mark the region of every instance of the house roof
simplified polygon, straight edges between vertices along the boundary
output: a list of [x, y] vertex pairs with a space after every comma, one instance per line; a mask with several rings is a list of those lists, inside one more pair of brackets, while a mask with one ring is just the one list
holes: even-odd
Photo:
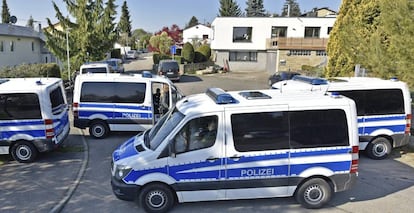
[[0, 35], [18, 37], [24, 37], [33, 38], [37, 38], [43, 41], [47, 40], [46, 39], [45, 35], [41, 32], [39, 32], [35, 30], [31, 27], [27, 27], [14, 25], [8, 24], [0, 24]]

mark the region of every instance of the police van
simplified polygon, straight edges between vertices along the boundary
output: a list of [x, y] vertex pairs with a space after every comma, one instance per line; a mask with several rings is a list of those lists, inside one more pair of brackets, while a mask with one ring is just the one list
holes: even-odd
[[322, 78], [318, 78], [302, 76], [296, 76], [291, 80], [279, 82], [272, 85], [272, 89], [277, 89], [282, 92], [312, 90], [310, 91], [331, 92], [335, 92], [348, 97], [354, 100], [357, 106], [358, 124], [358, 128], [360, 143], [360, 150], [364, 150], [369, 157], [373, 159], [385, 159], [391, 152], [393, 147], [400, 147], [408, 144], [410, 140], [411, 116], [412, 116], [411, 107], [411, 99], [409, 90], [407, 84], [394, 78], [389, 80], [369, 77], [340, 77], [327, 80]]
[[0, 154], [11, 154], [15, 160], [26, 163], [34, 161], [39, 152], [44, 152], [52, 150], [62, 143], [69, 134], [70, 126], [68, 115], [68, 108], [64, 87], [61, 79], [55, 78], [11, 78], [7, 79], [0, 79]]
[[210, 88], [206, 93], [188, 96], [179, 101], [154, 127], [131, 138], [117, 148], [112, 155], [111, 183], [114, 194], [120, 199], [133, 200], [137, 199], [142, 208], [149, 212], [163, 212], [172, 208], [175, 202], [186, 202], [294, 196], [305, 208], [319, 208], [329, 202], [333, 193], [349, 189], [356, 182], [358, 166], [358, 139], [355, 103], [351, 99], [336, 95], [325, 95], [316, 93], [288, 95], [275, 90], [237, 91], [226, 92], [218, 88]]
[[73, 106], [74, 126], [82, 129], [89, 128], [90, 135], [96, 138], [104, 138], [110, 131], [144, 131], [152, 126], [162, 114], [164, 110], [160, 110], [161, 106], [165, 106], [166, 111], [174, 105], [176, 101], [183, 97], [182, 93], [175, 87], [171, 81], [164, 77], [153, 75], [147, 71], [140, 74], [130, 74], [126, 73], [120, 74], [116, 73], [108, 74], [93, 74], [91, 73], [78, 76], [75, 81], [73, 96]]

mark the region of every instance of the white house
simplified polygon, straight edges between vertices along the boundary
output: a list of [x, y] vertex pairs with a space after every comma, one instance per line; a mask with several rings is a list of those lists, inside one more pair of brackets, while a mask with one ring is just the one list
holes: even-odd
[[46, 39], [45, 35], [40, 31], [42, 30], [37, 31], [30, 27], [26, 27], [8, 24], [0, 24], [0, 69], [6, 66], [14, 66], [22, 64], [47, 63], [52, 62], [56, 62], [56, 60], [45, 47], [45, 43]]
[[199, 24], [197, 25], [183, 30], [183, 41], [184, 43], [188, 42], [193, 44], [194, 42], [198, 42], [210, 44], [211, 38], [213, 31], [211, 28], [201, 24]]
[[301, 70], [303, 65], [316, 66], [323, 66], [327, 63], [326, 48], [330, 32], [335, 22], [336, 17], [217, 17], [212, 24], [213, 34], [211, 44], [212, 53], [216, 64], [226, 67], [230, 70], [247, 71], [251, 70], [260, 71], [266, 71], [272, 73], [281, 70]]

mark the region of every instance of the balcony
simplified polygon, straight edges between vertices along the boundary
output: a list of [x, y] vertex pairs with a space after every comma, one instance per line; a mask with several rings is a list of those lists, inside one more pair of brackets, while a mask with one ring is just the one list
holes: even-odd
[[277, 38], [273, 38], [267, 39], [266, 44], [266, 48], [269, 50], [290, 50], [294, 49], [301, 50], [326, 50], [327, 45], [328, 41], [328, 38], [293, 38], [279, 37], [275, 37]]

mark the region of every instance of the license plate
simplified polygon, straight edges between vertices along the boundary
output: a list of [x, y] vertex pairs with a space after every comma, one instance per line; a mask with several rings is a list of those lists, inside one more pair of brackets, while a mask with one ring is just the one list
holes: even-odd
[[171, 75], [175, 73], [172, 72], [167, 72], [167, 74]]

